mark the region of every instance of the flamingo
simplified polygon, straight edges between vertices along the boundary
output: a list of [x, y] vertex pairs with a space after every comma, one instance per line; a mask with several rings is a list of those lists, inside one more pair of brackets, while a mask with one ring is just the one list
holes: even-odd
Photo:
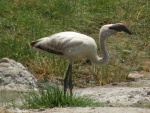
[[66, 95], [67, 88], [69, 87], [71, 97], [72, 95], [72, 91], [73, 87], [72, 80], [72, 67], [75, 61], [78, 61], [83, 59], [87, 59], [91, 61], [96, 64], [104, 64], [108, 62], [109, 60], [109, 55], [105, 46], [105, 42], [106, 38], [119, 32], [123, 31], [131, 35], [132, 34], [128, 27], [125, 24], [121, 23], [116, 23], [114, 24], [107, 24], [102, 26], [99, 33], [99, 42], [102, 52], [103, 56], [102, 58], [98, 56], [97, 51], [97, 45], [95, 41], [92, 37], [87, 36], [87, 35], [76, 32], [71, 31], [67, 31], [54, 34], [48, 37], [45, 37], [38, 40], [34, 41], [29, 44], [30, 46], [30, 47], [39, 49], [57, 55], [66, 57], [69, 61], [68, 70], [67, 68], [66, 74], [64, 80], [64, 95]]

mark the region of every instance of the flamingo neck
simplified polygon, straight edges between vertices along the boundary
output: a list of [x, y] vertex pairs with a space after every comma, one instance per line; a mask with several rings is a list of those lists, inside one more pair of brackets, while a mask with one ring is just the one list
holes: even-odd
[[102, 60], [101, 58], [99, 62], [102, 63], [107, 63], [109, 60], [109, 55], [105, 45], [105, 41], [106, 37], [105, 39], [101, 37], [100, 38], [100, 45], [102, 52], [103, 55]]
[[100, 32], [99, 39], [99, 43], [102, 51], [103, 57], [102, 58], [97, 55], [95, 60], [94, 63], [99, 64], [104, 64], [108, 62], [109, 60], [109, 55], [105, 45], [105, 41], [106, 37], [104, 37]]

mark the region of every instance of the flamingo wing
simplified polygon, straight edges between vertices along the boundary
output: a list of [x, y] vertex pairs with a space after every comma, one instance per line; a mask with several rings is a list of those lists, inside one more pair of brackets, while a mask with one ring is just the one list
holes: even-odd
[[41, 50], [49, 52], [55, 54], [60, 55], [64, 55], [62, 54], [66, 51], [65, 50], [73, 47], [78, 46], [83, 43], [83, 41], [81, 37], [74, 34], [71, 34], [70, 36], [69, 32], [65, 33], [67, 32], [64, 33], [66, 34], [62, 33], [55, 34], [49, 37], [45, 37], [38, 40], [30, 43], [30, 46]]

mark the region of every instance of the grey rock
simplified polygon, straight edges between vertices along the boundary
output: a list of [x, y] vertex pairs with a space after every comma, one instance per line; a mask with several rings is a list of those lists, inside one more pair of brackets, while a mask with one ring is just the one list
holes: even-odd
[[25, 90], [23, 91], [30, 89], [36, 88], [37, 86], [37, 81], [33, 75], [29, 72], [27, 71], [29, 70], [20, 63], [8, 58], [4, 58], [0, 60], [0, 89], [1, 89], [5, 88], [3, 89], [16, 90]]
[[147, 95], [150, 95], [150, 91], [149, 92], [148, 90]]
[[136, 71], [135, 71], [131, 73], [129, 73], [128, 78], [129, 79], [139, 79], [144, 77], [144, 74], [142, 74]]

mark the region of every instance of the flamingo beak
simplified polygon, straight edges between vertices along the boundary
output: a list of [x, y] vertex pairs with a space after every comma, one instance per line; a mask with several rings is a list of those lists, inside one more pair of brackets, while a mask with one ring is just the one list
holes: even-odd
[[122, 23], [118, 23], [114, 24], [108, 28], [119, 32], [123, 31], [131, 35], [132, 35], [132, 34], [128, 27]]

